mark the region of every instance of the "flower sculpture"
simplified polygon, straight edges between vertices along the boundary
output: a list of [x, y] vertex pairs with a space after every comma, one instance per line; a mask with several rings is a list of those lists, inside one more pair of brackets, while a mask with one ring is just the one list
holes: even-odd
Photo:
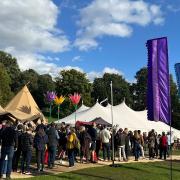
[[75, 125], [76, 123], [76, 115], [77, 105], [78, 105], [81, 98], [81, 95], [77, 93], [74, 93], [74, 95], [70, 94], [72, 95], [69, 95], [69, 97], [75, 108]]
[[46, 100], [48, 103], [52, 103], [56, 97], [56, 93], [52, 91], [50, 92], [51, 91], [47, 91], [45, 95]]
[[60, 97], [56, 96], [56, 98], [54, 100], [55, 103], [58, 107], [58, 120], [59, 118], [59, 114], [60, 106], [64, 101], [65, 99], [66, 98], [61, 95]]
[[51, 118], [52, 104], [53, 102], [56, 97], [56, 93], [52, 91], [50, 92], [51, 91], [47, 91], [45, 95], [46, 102], [47, 101], [50, 105], [49, 118], [50, 119]]

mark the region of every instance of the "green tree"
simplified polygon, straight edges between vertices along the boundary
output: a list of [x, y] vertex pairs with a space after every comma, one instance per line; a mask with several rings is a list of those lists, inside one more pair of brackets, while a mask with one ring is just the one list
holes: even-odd
[[[70, 70], [65, 70], [61, 71], [59, 75], [56, 79], [56, 91], [58, 95], [63, 95], [67, 97], [68, 97], [69, 94], [74, 94], [72, 93], [77, 92], [81, 94], [82, 98], [83, 101], [85, 105], [90, 106], [92, 105], [91, 96], [92, 86], [88, 79], [87, 80], [86, 74], [76, 70], [72, 69]], [[66, 100], [62, 105], [63, 112], [59, 114], [62, 115], [63, 113], [63, 116], [70, 114], [72, 112], [73, 108], [70, 103], [66, 97]]]
[[40, 75], [39, 74], [37, 83], [38, 87], [36, 91], [36, 99], [39, 107], [41, 108], [46, 107], [46, 103], [44, 98], [44, 94], [48, 91], [55, 91], [55, 83], [52, 79], [52, 77], [48, 74], [42, 74], [44, 75]]
[[125, 98], [127, 104], [129, 105], [130, 104], [132, 100], [131, 99], [129, 88], [129, 84], [122, 76], [117, 74], [113, 74], [105, 73], [102, 78], [98, 78], [94, 80], [93, 87], [93, 93], [94, 99], [98, 99], [100, 101], [106, 98], [107, 97], [110, 103], [111, 99], [111, 95], [110, 84], [112, 80], [113, 86], [113, 99], [114, 105], [120, 104]]
[[16, 92], [19, 90], [19, 86], [20, 86], [19, 82], [20, 78], [20, 73], [21, 73], [18, 65], [17, 62], [16, 58], [13, 57], [9, 54], [5, 52], [1, 51], [0, 52], [0, 63], [2, 63], [6, 69], [7, 72], [10, 77], [11, 81], [10, 85], [11, 89], [11, 91]]
[[94, 99], [94, 101], [98, 100], [100, 102], [108, 97], [108, 93], [106, 88], [106, 84], [104, 82], [103, 78], [95, 78], [94, 82], [93, 83], [93, 89], [92, 96]]
[[[147, 95], [147, 68], [141, 68], [136, 74], [135, 79], [136, 77], [136, 83], [133, 84], [131, 88], [131, 94], [133, 94], [133, 109], [138, 111], [143, 110], [147, 108], [147, 101], [146, 103]], [[175, 128], [180, 129], [180, 120], [179, 122], [180, 116], [180, 100], [178, 96], [178, 92], [176, 83], [173, 80], [173, 78], [171, 74], [170, 77], [170, 87], [171, 99], [172, 117], [172, 126]]]
[[135, 76], [136, 79], [136, 83], [133, 83], [131, 86], [131, 91], [133, 102], [132, 107], [133, 109], [138, 111], [145, 110], [147, 105], [146, 98], [147, 100], [147, 94], [146, 96], [147, 92], [147, 68], [144, 67], [142, 68], [138, 71], [137, 72]]
[[171, 100], [172, 116], [172, 126], [178, 129], [180, 129], [180, 120], [179, 122], [180, 116], [180, 100], [178, 95], [178, 91], [176, 83], [173, 80], [173, 78], [171, 74], [170, 76], [170, 84], [171, 90], [170, 88], [171, 96]]
[[2, 63], [0, 63], [0, 105], [5, 106], [11, 98], [12, 98], [13, 94], [11, 91], [10, 84], [11, 84], [11, 80], [6, 70], [6, 69]]
[[24, 85], [29, 83], [29, 84], [28, 86], [32, 94], [34, 93], [32, 92], [37, 92], [38, 88], [38, 83], [39, 75], [35, 70], [31, 69], [24, 71], [21, 73], [21, 83], [23, 87]]

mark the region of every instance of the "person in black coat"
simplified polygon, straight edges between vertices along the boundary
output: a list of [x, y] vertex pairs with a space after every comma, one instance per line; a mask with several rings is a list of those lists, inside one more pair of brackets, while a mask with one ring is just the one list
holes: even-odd
[[[37, 166], [37, 170], [39, 171], [43, 171], [44, 165], [44, 159], [45, 151], [47, 147], [46, 148], [48, 141], [48, 136], [45, 134], [44, 129], [45, 128], [40, 128], [39, 127], [38, 132], [36, 132], [34, 139], [34, 146], [36, 150], [36, 154]], [[40, 166], [41, 164], [41, 168]]]
[[7, 156], [7, 163], [6, 178], [10, 178], [12, 167], [12, 161], [14, 153], [14, 151], [16, 151], [17, 150], [18, 140], [15, 129], [13, 127], [12, 129], [12, 124], [10, 121], [6, 123], [6, 126], [2, 131], [0, 135], [1, 149], [0, 172], [0, 178], [2, 178], [3, 168], [6, 160], [5, 160]]
[[56, 151], [58, 143], [58, 141], [59, 137], [58, 132], [55, 127], [55, 123], [51, 123], [51, 126], [47, 132], [48, 140], [49, 138], [48, 145], [48, 151], [49, 155], [48, 158], [49, 156], [48, 161], [48, 166], [49, 168], [53, 168], [54, 166], [55, 159], [56, 155]]
[[[32, 129], [28, 128], [22, 135], [21, 138], [21, 142], [22, 154], [21, 169], [21, 173], [24, 173], [28, 175], [31, 174], [30, 171], [30, 166], [32, 155], [33, 146], [33, 142]], [[25, 166], [26, 163], [26, 168]]]
[[86, 164], [87, 163], [89, 162], [90, 150], [91, 137], [87, 131], [86, 130], [84, 126], [81, 126], [80, 129], [79, 139], [80, 141], [80, 162], [83, 163], [83, 159], [84, 161], [83, 156], [86, 160]]
[[18, 140], [18, 144], [17, 151], [16, 150], [13, 157], [13, 161], [12, 168], [15, 173], [16, 172], [18, 168], [18, 165], [22, 151], [21, 142], [21, 137], [24, 130], [24, 126], [21, 124], [20, 123], [17, 127], [17, 131], [16, 132]]

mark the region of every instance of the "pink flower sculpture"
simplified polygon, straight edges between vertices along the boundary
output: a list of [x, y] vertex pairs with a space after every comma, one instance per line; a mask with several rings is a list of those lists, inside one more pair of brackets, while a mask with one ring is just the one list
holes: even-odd
[[69, 95], [69, 97], [71, 101], [74, 105], [77, 105], [79, 102], [81, 98], [81, 95], [77, 93], [74, 93], [74, 95]]

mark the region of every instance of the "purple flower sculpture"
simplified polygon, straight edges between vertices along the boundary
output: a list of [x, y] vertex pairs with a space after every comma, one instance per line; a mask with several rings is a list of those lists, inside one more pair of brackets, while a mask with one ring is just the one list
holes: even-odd
[[52, 91], [50, 92], [51, 91], [47, 91], [45, 95], [45, 98], [48, 103], [51, 103], [53, 100], [54, 102], [54, 100], [56, 97], [56, 93]]
[[50, 104], [49, 111], [49, 121], [51, 121], [51, 117], [52, 107], [52, 103], [56, 97], [56, 93], [52, 91], [50, 92], [51, 91], [47, 91], [45, 95], [45, 97], [46, 101]]

